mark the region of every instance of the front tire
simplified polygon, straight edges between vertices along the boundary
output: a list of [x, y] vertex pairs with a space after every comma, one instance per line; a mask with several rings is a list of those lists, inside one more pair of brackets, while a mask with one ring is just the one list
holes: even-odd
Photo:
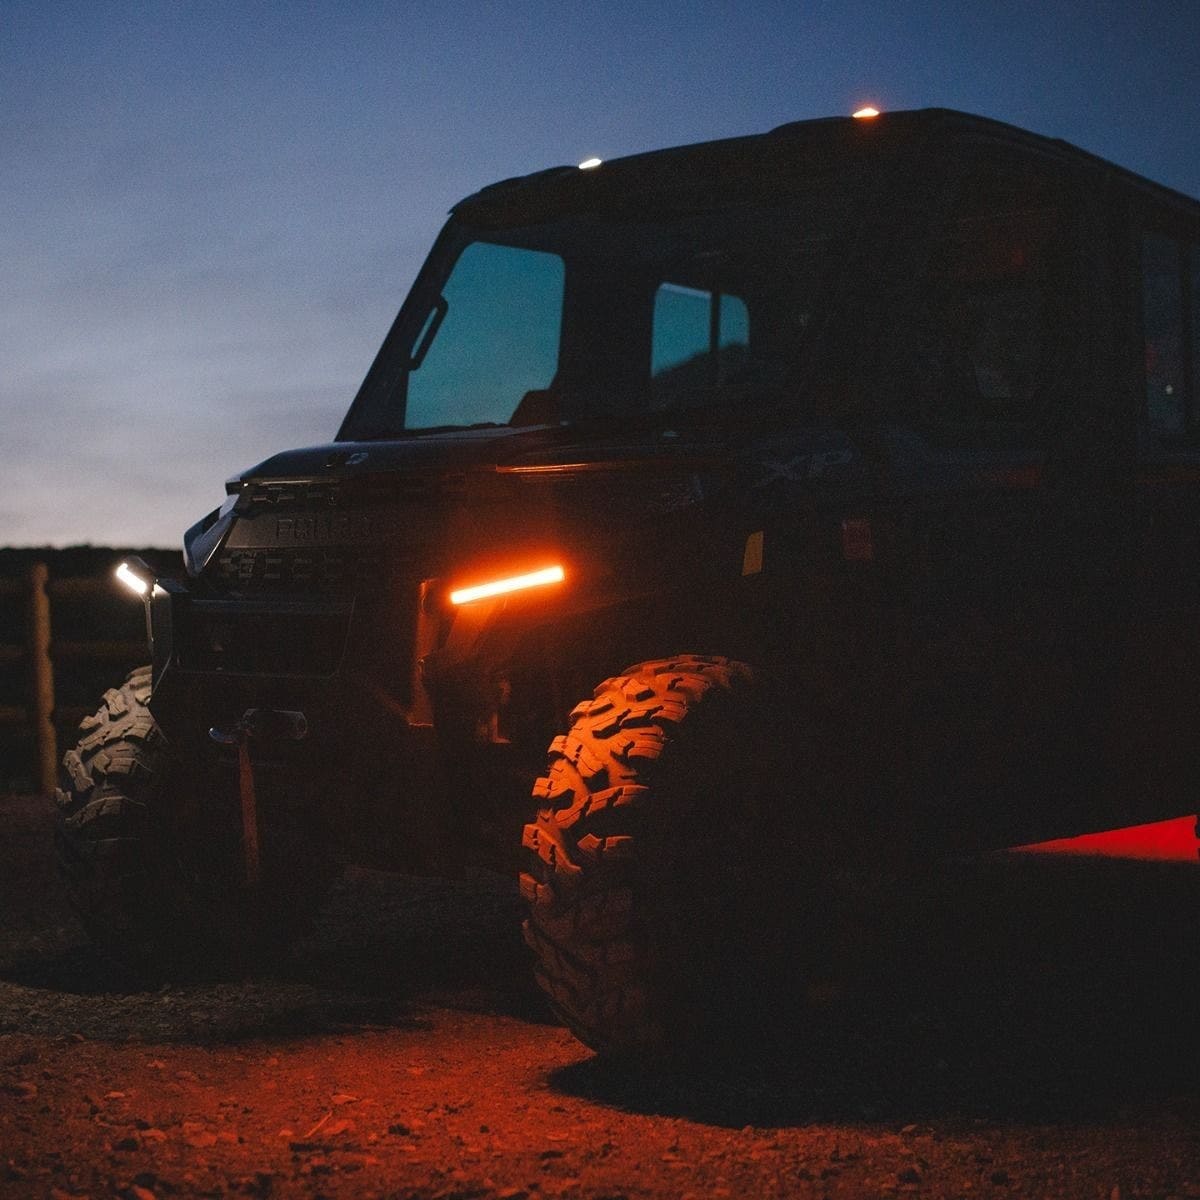
[[103, 952], [148, 981], [215, 972], [222, 974], [258, 967], [287, 948], [314, 913], [331, 877], [331, 866], [316, 853], [316, 840], [292, 827], [289, 841], [265, 832], [262, 886], [252, 892], [241, 886], [236, 789], [215, 789], [204, 771], [179, 761], [150, 711], [151, 668], [136, 669], [119, 688], [108, 690], [96, 715], [83, 719], [79, 744], [64, 756], [56, 829], [59, 865], [70, 901], [91, 939]]
[[527, 868], [520, 880], [528, 910], [524, 937], [535, 954], [537, 979], [563, 1022], [586, 1044], [606, 1056], [674, 1053], [694, 1038], [739, 954], [739, 923], [749, 916], [747, 849], [760, 796], [770, 784], [769, 772], [751, 744], [761, 729], [751, 671], [746, 665], [723, 658], [680, 656], [640, 664], [603, 683], [572, 712], [569, 732], [551, 743], [548, 775], [534, 786], [539, 815], [524, 831]]

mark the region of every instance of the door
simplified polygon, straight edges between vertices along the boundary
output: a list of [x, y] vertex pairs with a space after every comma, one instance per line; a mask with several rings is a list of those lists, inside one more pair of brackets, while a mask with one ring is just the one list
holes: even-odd
[[1125, 804], [1145, 820], [1196, 811], [1200, 772], [1200, 543], [1200, 314], [1200, 240], [1145, 214], [1135, 244], [1133, 278], [1140, 327], [1133, 346], [1141, 389], [1138, 398], [1137, 546], [1138, 560], [1136, 617], [1123, 677], [1123, 703], [1113, 731], [1114, 743], [1123, 746]]
[[1113, 686], [1110, 651], [1122, 637], [1126, 504], [1119, 498], [1130, 472], [1129, 447], [1106, 391], [1097, 353], [1103, 307], [1092, 302], [1098, 238], [1084, 182], [1055, 160], [1007, 146], [979, 144], [958, 150], [934, 215], [925, 266], [917, 281], [891, 379], [880, 381], [893, 408], [882, 518], [893, 529], [893, 593], [897, 606], [897, 660], [901, 665], [896, 728], [907, 743], [905, 812], [928, 843], [943, 847], [1017, 844], [1088, 826], [1102, 802], [1101, 755]]

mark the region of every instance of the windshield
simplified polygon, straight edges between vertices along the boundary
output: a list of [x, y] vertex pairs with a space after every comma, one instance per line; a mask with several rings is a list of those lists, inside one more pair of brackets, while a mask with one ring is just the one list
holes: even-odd
[[361, 390], [341, 435], [352, 438], [392, 437], [407, 431], [478, 426], [610, 422], [686, 423], [794, 398], [807, 345], [821, 311], [823, 283], [839, 260], [839, 248], [850, 218], [846, 189], [828, 186], [803, 199], [772, 206], [757, 204], [637, 220], [593, 213], [567, 215], [551, 222], [484, 233], [451, 220]]

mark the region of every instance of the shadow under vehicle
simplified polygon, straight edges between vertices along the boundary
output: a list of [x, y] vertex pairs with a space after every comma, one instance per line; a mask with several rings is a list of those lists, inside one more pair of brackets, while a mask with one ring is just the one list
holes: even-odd
[[281, 453], [228, 482], [226, 501], [185, 535], [186, 577], [156, 580], [134, 562], [123, 569], [146, 600], [154, 664], [111, 692], [65, 761], [58, 844], [77, 907], [94, 936], [113, 953], [154, 972], [218, 953], [251, 962], [285, 940], [313, 909], [336, 862], [450, 873], [480, 864], [518, 872], [539, 979], [558, 1013], [586, 1043], [610, 1055], [655, 1051], [688, 1040], [708, 1010], [779, 962], [822, 957], [822, 913], [846, 874], [1194, 813], [1200, 710], [1195, 615], [1200, 594], [1200, 204], [1064, 144], [974, 116], [928, 110], [791, 124], [763, 134], [541, 172], [488, 187], [456, 206], [332, 443]]

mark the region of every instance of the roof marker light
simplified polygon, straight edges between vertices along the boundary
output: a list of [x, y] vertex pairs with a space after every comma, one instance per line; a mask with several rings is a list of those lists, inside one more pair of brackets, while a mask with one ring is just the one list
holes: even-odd
[[597, 157], [591, 157], [583, 161], [578, 164], [578, 169], [583, 170], [589, 170], [594, 169], [602, 165], [603, 160]]
[[449, 598], [451, 603], [455, 605], [467, 604], [477, 600], [488, 598], [543, 585], [562, 582], [566, 576], [562, 566], [556, 565], [532, 573], [499, 579], [479, 585], [452, 591]]
[[871, 106], [866, 106], [852, 113], [852, 117], [856, 119], [869, 119], [874, 118], [880, 115], [879, 110]]

